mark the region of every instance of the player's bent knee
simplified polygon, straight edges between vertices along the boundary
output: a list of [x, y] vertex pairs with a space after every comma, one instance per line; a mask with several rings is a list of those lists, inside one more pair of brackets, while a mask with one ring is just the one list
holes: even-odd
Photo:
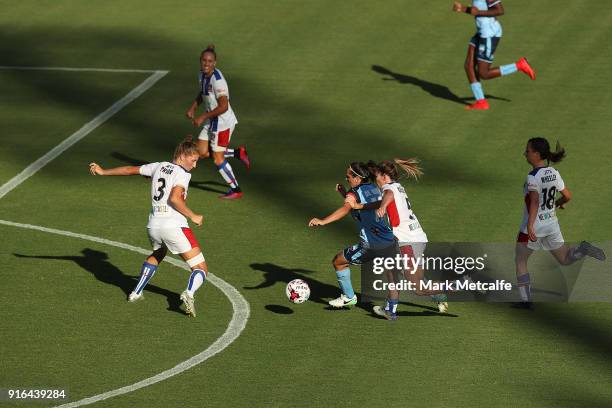
[[213, 152], [213, 160], [215, 164], [215, 165], [220, 166], [225, 160], [224, 152]]
[[340, 257], [343, 255], [339, 254], [336, 254], [332, 260], [332, 263], [334, 266], [338, 264], [340, 264], [343, 262], [340, 259]]
[[[187, 262], [187, 263], [192, 269], [198, 266], [202, 266], [200, 265], [205, 263], [205, 259], [202, 253], [200, 252], [199, 254], [185, 261]], [[201, 267], [197, 269], [202, 269]]]
[[484, 71], [480, 72], [480, 75], [481, 79], [485, 80], [489, 80], [495, 77], [487, 70], [488, 71]]

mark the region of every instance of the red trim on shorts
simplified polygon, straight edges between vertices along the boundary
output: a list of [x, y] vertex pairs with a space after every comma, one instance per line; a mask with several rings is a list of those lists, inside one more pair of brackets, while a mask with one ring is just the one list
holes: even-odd
[[188, 240], [192, 248], [200, 247], [191, 229], [189, 228], [183, 227], [181, 229], [185, 236]]
[[400, 246], [400, 251], [401, 255], [405, 255], [409, 257], [410, 258], [414, 258], [414, 254], [413, 249], [411, 245], [406, 245], [404, 246]]
[[393, 201], [388, 205], [386, 210], [392, 227], [396, 227], [400, 225], [400, 219], [398, 211], [396, 206], [395, 201]]
[[517, 236], [517, 242], [524, 243], [530, 242], [529, 241], [529, 235], [521, 232], [519, 232]]
[[230, 130], [228, 127], [228, 129], [218, 132], [217, 137], [217, 145], [221, 147], [228, 147], [230, 139]]

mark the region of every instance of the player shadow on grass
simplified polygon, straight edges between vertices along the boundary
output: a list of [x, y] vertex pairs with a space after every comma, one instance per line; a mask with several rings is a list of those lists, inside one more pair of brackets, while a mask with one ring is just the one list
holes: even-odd
[[[221, 194], [225, 194], [227, 191], [227, 183], [224, 183], [216, 181], [202, 181], [190, 180], [190, 188], [194, 188], [215, 193]], [[110, 155], [116, 159], [133, 166], [141, 166], [148, 163], [144, 161], [128, 156], [118, 152], [114, 152]], [[224, 189], [218, 189], [209, 186], [218, 186]]]
[[[81, 252], [84, 256], [58, 256], [26, 255], [13, 253], [14, 256], [20, 258], [62, 260], [75, 262], [78, 266], [94, 275], [96, 279], [104, 283], [119, 287], [124, 293], [125, 297], [134, 289], [140, 277], [127, 275], [114, 265], [108, 261], [108, 254], [104, 252], [95, 250], [88, 248], [84, 248]], [[143, 291], [150, 292], [166, 296], [168, 304], [168, 310], [184, 314], [180, 307], [181, 302], [178, 294], [156, 286], [149, 283]]]
[[[432, 96], [444, 99], [464, 105], [468, 105], [470, 100], [474, 100], [474, 96], [464, 97], [460, 97], [454, 93], [446, 86], [430, 82], [408, 75], [396, 73], [384, 67], [376, 65], [372, 65], [372, 70], [381, 74], [391, 76], [383, 79], [384, 80], [394, 80], [402, 84], [411, 84], [419, 87]], [[511, 100], [491, 95], [484, 95], [489, 99], [499, 100], [501, 101], [510, 102]]]
[[[349, 310], [330, 307], [327, 300], [338, 297], [339, 290], [337, 286], [324, 283], [306, 275], [315, 272], [311, 270], [301, 269], [291, 269], [270, 263], [253, 263], [249, 265], [253, 270], [263, 272], [264, 281], [255, 286], [243, 286], [243, 288], [249, 290], [267, 288], [279, 283], [287, 283], [294, 279], [301, 279], [307, 282], [310, 287], [310, 301], [324, 305], [326, 310]], [[399, 311], [398, 316], [410, 316], [414, 317], [423, 316], [458, 317], [455, 315], [438, 313], [437, 308], [408, 302], [401, 302], [401, 304], [425, 310], [419, 312], [415, 311]], [[279, 314], [290, 314], [294, 311], [286, 306], [274, 305], [270, 304], [265, 306], [266, 310]], [[374, 314], [372, 310], [374, 303], [370, 302], [358, 302], [356, 307], [365, 311], [372, 317], [379, 319], [381, 318]], [[355, 293], [361, 298], [361, 293]]]

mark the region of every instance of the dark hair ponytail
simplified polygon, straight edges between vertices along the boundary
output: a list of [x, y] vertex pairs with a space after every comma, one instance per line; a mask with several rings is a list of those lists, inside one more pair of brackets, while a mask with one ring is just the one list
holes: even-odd
[[558, 141], [556, 144], [556, 148], [554, 152], [551, 152], [549, 142], [545, 138], [538, 137], [529, 139], [528, 143], [532, 149], [540, 154], [540, 158], [549, 162], [558, 163], [565, 157], [566, 153], [564, 147], [563, 149]]

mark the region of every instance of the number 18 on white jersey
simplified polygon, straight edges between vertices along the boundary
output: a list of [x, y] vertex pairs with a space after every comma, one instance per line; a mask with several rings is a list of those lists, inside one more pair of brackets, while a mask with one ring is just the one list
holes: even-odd
[[521, 232], [527, 233], [529, 198], [529, 192], [538, 192], [538, 210], [534, 226], [534, 230], [537, 237], [542, 237], [561, 232], [556, 215], [555, 208], [556, 194], [565, 188], [564, 182], [561, 177], [558, 171], [552, 167], [544, 167], [535, 169], [528, 174], [524, 189], [526, 207], [524, 211], [523, 220], [521, 227]]
[[183, 199], [187, 199], [187, 192], [191, 174], [178, 165], [168, 162], [157, 162], [140, 166], [140, 175], [152, 177], [151, 191], [152, 207], [147, 227], [154, 228], [188, 227], [188, 223], [186, 218], [172, 207], [168, 202], [172, 188], [176, 186], [181, 186], [185, 190]]

